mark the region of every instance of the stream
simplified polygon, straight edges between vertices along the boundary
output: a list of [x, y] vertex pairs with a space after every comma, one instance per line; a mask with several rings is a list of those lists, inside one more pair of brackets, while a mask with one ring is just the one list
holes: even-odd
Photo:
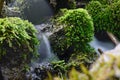
[[98, 55], [100, 55], [100, 52], [99, 54], [98, 49], [100, 49], [104, 52], [112, 49], [116, 47], [115, 46], [112, 41], [101, 41], [99, 40], [95, 37], [93, 37], [93, 39], [90, 43], [91, 47], [93, 47]]
[[[25, 0], [29, 2], [27, 3], [30, 3], [29, 8], [27, 8], [23, 9], [24, 15], [23, 15], [25, 19], [29, 20], [31, 22], [35, 25], [36, 29], [40, 32], [37, 34], [39, 41], [40, 39], [40, 45], [38, 47], [38, 52], [40, 56], [39, 58], [30, 64], [31, 70], [31, 71], [27, 73], [27, 75], [28, 77], [32, 75], [33, 80], [42, 80], [38, 78], [40, 77], [37, 77], [41, 74], [36, 75], [38, 74], [35, 74], [34, 70], [37, 69], [38, 72], [41, 72], [38, 70], [42, 70], [38, 68], [40, 67], [47, 68], [49, 71], [49, 69], [51, 70], [52, 69], [50, 63], [50, 62], [55, 60], [59, 60], [55, 54], [54, 56], [54, 52], [53, 54], [48, 38], [48, 34], [47, 36], [44, 32], [39, 31], [44, 27], [44, 24], [41, 24], [45, 22], [43, 21], [48, 21], [51, 16], [53, 16], [54, 13], [52, 9], [51, 8], [51, 7], [46, 0]], [[103, 52], [109, 50], [113, 49], [116, 46], [110, 41], [108, 42], [104, 41], [106, 42], [98, 40], [96, 37], [93, 37], [93, 39], [90, 43], [90, 45], [94, 48], [98, 55], [100, 55], [99, 51], [98, 53], [98, 48], [100, 48]], [[48, 26], [52, 26], [50, 25], [48, 24]]]

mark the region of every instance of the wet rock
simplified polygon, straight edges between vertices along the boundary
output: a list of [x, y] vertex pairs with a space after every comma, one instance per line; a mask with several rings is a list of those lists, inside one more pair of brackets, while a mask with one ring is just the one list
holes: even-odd
[[4, 80], [3, 74], [2, 73], [1, 66], [0, 68], [0, 80]]
[[[15, 68], [17, 67], [9, 69], [8, 67], [2, 67], [1, 69], [2, 71], [3, 76], [4, 74], [4, 80], [26, 80], [25, 72], [23, 72], [22, 68]], [[1, 79], [0, 78], [0, 80], [1, 80]]]
[[3, 16], [14, 17], [20, 17], [21, 16], [21, 12], [20, 12], [19, 8], [15, 7], [12, 7], [4, 6], [2, 13]]
[[27, 79], [36, 80], [43, 80], [48, 76], [47, 72], [53, 73], [54, 72], [53, 68], [51, 64], [46, 62], [47, 63], [40, 63], [42, 64], [36, 63], [33, 64], [35, 65], [31, 67], [30, 71], [26, 73]]
[[95, 35], [96, 38], [101, 41], [107, 41], [105, 42], [110, 41], [110, 39], [106, 31], [98, 31], [100, 32], [96, 32]]

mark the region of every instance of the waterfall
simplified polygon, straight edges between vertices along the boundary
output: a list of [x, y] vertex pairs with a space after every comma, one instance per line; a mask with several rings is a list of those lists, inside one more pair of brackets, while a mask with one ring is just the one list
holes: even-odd
[[46, 71], [46, 70], [51, 71], [53, 70], [51, 63], [53, 61], [59, 60], [58, 59], [56, 55], [52, 53], [51, 48], [49, 41], [47, 37], [44, 33], [40, 32], [38, 35], [38, 39], [40, 40], [40, 45], [38, 47], [38, 51], [39, 55], [40, 55], [38, 59], [32, 63], [31, 64], [30, 71], [26, 73], [26, 77], [29, 78], [31, 78], [33, 80], [42, 80], [42, 76], [40, 75], [44, 75]]
[[[39, 33], [37, 34], [37, 36], [40, 42], [40, 45], [38, 46], [38, 55], [39, 55], [39, 58], [37, 60], [31, 64], [34, 64], [35, 65], [37, 63], [37, 64], [46, 63], [46, 62], [49, 63], [53, 61], [55, 61], [58, 60], [57, 56], [54, 54], [51, 49], [50, 43], [46, 34], [41, 32], [40, 30]], [[37, 27], [36, 27], [37, 28]], [[38, 29], [37, 30], [38, 30]]]
[[47, 61], [51, 58], [52, 54], [50, 44], [48, 39], [45, 35], [45, 34], [42, 33], [41, 36], [40, 45], [38, 51], [38, 52], [40, 55], [39, 59], [39, 63]]

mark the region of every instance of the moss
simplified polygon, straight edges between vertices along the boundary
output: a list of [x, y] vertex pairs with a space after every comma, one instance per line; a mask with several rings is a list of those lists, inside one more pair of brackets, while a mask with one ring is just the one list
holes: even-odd
[[70, 66], [71, 64], [71, 67], [78, 67], [82, 64], [84, 64], [88, 69], [90, 67], [90, 63], [91, 64], [96, 60], [97, 56], [97, 54], [95, 53], [86, 53], [78, 52], [80, 53], [76, 53], [72, 54], [68, 62]]
[[91, 0], [94, 1], [98, 1], [103, 5], [109, 5], [115, 2], [120, 1], [118, 0]]
[[[120, 36], [119, 30], [120, 28], [119, 24], [120, 25], [119, 21], [120, 23], [120, 14], [119, 16], [120, 12], [120, 9], [119, 11], [120, 5], [120, 1], [115, 2], [110, 5], [106, 7], [102, 7], [102, 5], [97, 1], [92, 1], [91, 3], [90, 1], [90, 5], [89, 3], [87, 7], [86, 5], [86, 8], [91, 16], [92, 16], [94, 23], [95, 31], [101, 31], [102, 30], [112, 32], [114, 34], [120, 39], [119, 35]], [[95, 8], [97, 5], [98, 7], [95, 9]], [[98, 4], [95, 4], [96, 3]]]
[[[38, 40], [36, 36], [37, 31], [36, 30], [32, 24], [26, 20], [23, 20], [19, 18], [15, 17], [10, 17], [6, 18], [1, 18], [0, 21], [0, 57], [4, 63], [16, 59], [16, 61], [19, 61], [15, 64], [18, 64], [19, 62], [19, 64], [25, 60], [25, 61], [29, 61], [30, 60], [26, 60], [30, 58], [30, 56], [35, 55], [34, 53], [36, 53], [36, 45], [38, 44]], [[14, 55], [14, 59], [13, 57]]]
[[55, 41], [57, 42], [53, 44], [55, 44], [53, 48], [56, 53], [58, 53], [58, 56], [60, 56], [60, 59], [66, 60], [65, 61], [67, 65], [65, 66], [67, 71], [69, 69], [73, 66], [77, 66], [78, 67], [81, 63], [82, 65], [82, 63], [87, 65], [87, 63], [90, 64], [93, 62], [97, 54], [95, 54], [93, 49], [92, 49], [88, 43], [91, 41], [94, 34], [94, 30], [93, 23], [91, 17], [90, 17], [85, 9], [79, 9], [69, 10], [65, 9], [63, 10], [64, 12], [63, 16], [59, 17], [57, 20], [60, 24], [64, 26], [63, 29], [62, 28], [56, 37], [55, 35]]
[[60, 22], [65, 25], [64, 29], [65, 33], [65, 37], [64, 39], [66, 43], [64, 46], [66, 46], [68, 49], [70, 46], [74, 46], [74, 50], [76, 51], [80, 49], [82, 50], [80, 51], [84, 51], [83, 47], [84, 49], [86, 45], [86, 44], [90, 42], [92, 39], [93, 34], [94, 36], [94, 31], [93, 22], [91, 18], [85, 9], [75, 9], [73, 10], [69, 10], [66, 12], [65, 13], [65, 14], [58, 19], [59, 21]]
[[[118, 45], [115, 49], [108, 51], [104, 52], [104, 54], [103, 54], [92, 64], [90, 69], [88, 71], [88, 68], [87, 70], [85, 66], [81, 65], [82, 72], [77, 71], [74, 67], [68, 74], [69, 74], [69, 80], [75, 80], [73, 79], [78, 80], [119, 80], [120, 76], [120, 57], [119, 59], [120, 55], [120, 45]], [[58, 80], [61, 80], [59, 77]]]
[[62, 61], [55, 61], [51, 63], [53, 67], [53, 68], [57, 73], [61, 72], [59, 73], [65, 73], [67, 70], [67, 66], [64, 60], [60, 60]]

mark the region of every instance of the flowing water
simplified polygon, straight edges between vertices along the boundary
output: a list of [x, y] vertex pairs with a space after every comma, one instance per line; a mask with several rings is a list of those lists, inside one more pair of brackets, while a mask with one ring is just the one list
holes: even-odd
[[116, 46], [110, 41], [107, 42], [105, 41], [106, 42], [98, 40], [96, 37], [93, 37], [93, 39], [90, 43], [90, 44], [95, 50], [98, 54], [99, 56], [100, 54], [98, 51], [98, 49], [100, 49], [104, 52], [112, 49]]
[[38, 39], [40, 40], [40, 44], [38, 48], [39, 58], [35, 61], [31, 63], [30, 71], [27, 73], [26, 72], [26, 77], [29, 78], [31, 77], [32, 80], [42, 80], [43, 78], [44, 75], [45, 77], [46, 71], [53, 71], [53, 68], [51, 64], [52, 61], [58, 61], [59, 60], [56, 55], [52, 53], [51, 48], [49, 41], [47, 37], [44, 33], [40, 32], [40, 34], [38, 34]]
[[[22, 15], [18, 16], [24, 19], [27, 19], [28, 20], [34, 24], [40, 24], [46, 21], [52, 16], [53, 16], [54, 12], [53, 13], [53, 9], [52, 9], [50, 4], [48, 4], [48, 0], [12, 0], [12, 2], [8, 4], [9, 8], [9, 9], [13, 10], [11, 9], [15, 10], [16, 9], [20, 10], [21, 14]], [[10, 15], [13, 16], [15, 15]]]
[[25, 0], [29, 2], [27, 3], [30, 3], [29, 8], [25, 8], [24, 10], [24, 14], [25, 18], [32, 22], [34, 24], [38, 24], [42, 23], [52, 16], [53, 15], [53, 11], [51, 7], [48, 3], [47, 0]]
[[38, 54], [39, 52], [40, 56], [38, 60], [39, 63], [48, 62], [52, 61], [57, 59], [57, 57], [52, 53], [49, 41], [45, 34], [41, 33], [41, 37], [39, 34], [40, 41], [40, 45], [38, 49]]
[[[36, 24], [41, 24], [45, 19], [45, 21], [54, 14], [53, 13], [53, 12], [50, 6], [47, 2], [47, 0], [24, 0], [28, 2], [26, 3], [29, 3], [28, 8], [27, 7], [23, 9], [24, 14], [24, 18], [29, 20], [30, 21], [34, 24], [36, 25]], [[38, 47], [38, 52], [40, 56], [35, 62], [31, 63], [31, 67], [34, 69], [36, 67], [38, 67], [38, 65], [43, 65], [52, 61], [57, 60], [59, 59], [52, 53], [49, 41], [47, 37], [44, 33], [40, 32], [37, 36], [38, 36], [38, 38], [40, 41], [40, 45]], [[95, 48], [96, 51], [99, 55], [98, 48], [99, 48], [104, 51], [110, 50], [114, 48], [115, 47], [113, 43], [111, 42], [104, 42], [97, 40], [98, 39], [94, 37], [93, 39], [94, 40], [90, 42], [90, 45], [94, 48]], [[40, 25], [39, 25], [36, 26], [38, 27], [36, 28], [39, 32], [41, 27]], [[15, 4], [11, 4], [11, 5], [15, 5], [18, 3], [13, 3]]]

